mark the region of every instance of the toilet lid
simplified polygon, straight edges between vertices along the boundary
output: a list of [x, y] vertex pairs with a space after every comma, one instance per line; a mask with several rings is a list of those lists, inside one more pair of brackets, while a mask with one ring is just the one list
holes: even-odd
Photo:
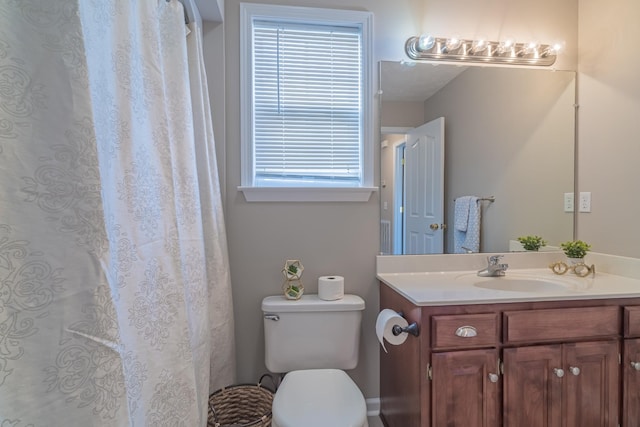
[[318, 369], [293, 371], [286, 374], [274, 398], [272, 409], [274, 424], [280, 427], [360, 427], [366, 424], [366, 404], [362, 393], [351, 379], [344, 371], [333, 369]]

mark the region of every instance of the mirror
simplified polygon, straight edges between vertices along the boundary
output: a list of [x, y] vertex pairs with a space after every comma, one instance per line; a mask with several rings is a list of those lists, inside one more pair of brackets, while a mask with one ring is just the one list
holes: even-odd
[[[381, 174], [381, 254], [434, 253], [460, 253], [459, 243], [454, 251], [454, 236], [457, 228], [454, 219], [455, 200], [463, 196], [480, 197], [479, 246], [479, 252], [505, 252], [523, 249], [516, 240], [518, 236], [539, 235], [547, 242], [546, 250], [557, 248], [561, 242], [573, 239], [574, 213], [564, 206], [565, 194], [574, 192], [575, 72], [544, 69], [470, 66], [382, 61], [379, 65], [380, 76]], [[415, 161], [418, 137], [428, 141], [432, 136], [420, 137], [410, 131], [439, 118], [443, 122], [442, 141], [444, 160], [432, 159], [438, 149], [426, 148]], [[425, 232], [412, 239], [409, 232], [414, 226], [408, 223], [407, 206], [420, 206], [423, 223], [419, 226]], [[406, 170], [410, 161], [421, 165]], [[420, 194], [418, 202], [409, 194]], [[407, 191], [410, 181], [416, 184]]]

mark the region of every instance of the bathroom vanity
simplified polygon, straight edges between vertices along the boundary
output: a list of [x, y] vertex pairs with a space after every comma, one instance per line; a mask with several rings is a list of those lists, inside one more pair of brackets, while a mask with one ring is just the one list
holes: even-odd
[[399, 346], [387, 345], [388, 354], [381, 349], [380, 363], [381, 417], [387, 427], [493, 426], [640, 426], [640, 279], [601, 272], [583, 279], [572, 275], [556, 276], [546, 267], [509, 270], [504, 278], [478, 278], [473, 270], [429, 272], [377, 272], [380, 283], [380, 309], [389, 308], [402, 313], [409, 323], [416, 322], [419, 327], [419, 337], [410, 336]]

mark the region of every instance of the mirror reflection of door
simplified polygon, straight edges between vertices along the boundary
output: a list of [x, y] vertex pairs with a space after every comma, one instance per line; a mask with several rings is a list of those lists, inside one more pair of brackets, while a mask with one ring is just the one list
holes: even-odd
[[392, 225], [393, 229], [392, 233], [393, 239], [393, 254], [404, 254], [404, 215], [403, 211], [404, 207], [405, 171], [404, 173], [406, 138], [406, 133], [403, 141], [395, 146], [395, 150], [393, 164], [393, 180], [394, 184], [393, 195], [393, 208]]
[[403, 220], [403, 232], [398, 234], [403, 240], [402, 246], [404, 254], [439, 254], [444, 252], [444, 118], [441, 117], [411, 130], [407, 133], [404, 151], [404, 173], [402, 197], [404, 205], [402, 210], [403, 214], [398, 216]]

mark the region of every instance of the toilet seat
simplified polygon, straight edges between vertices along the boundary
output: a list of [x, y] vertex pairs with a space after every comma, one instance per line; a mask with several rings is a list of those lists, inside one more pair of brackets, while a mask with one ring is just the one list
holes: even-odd
[[367, 427], [366, 404], [362, 393], [351, 379], [344, 371], [335, 369], [314, 369], [294, 371], [287, 373], [275, 395], [272, 407], [272, 427]]

